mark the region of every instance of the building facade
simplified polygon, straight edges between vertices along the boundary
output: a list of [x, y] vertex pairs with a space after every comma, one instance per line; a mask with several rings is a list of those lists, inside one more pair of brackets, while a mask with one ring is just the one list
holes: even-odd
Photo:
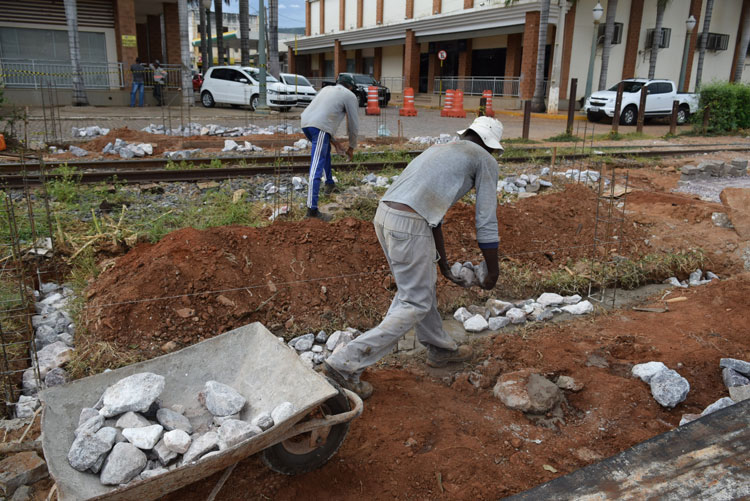
[[[493, 83], [495, 94], [527, 99], [533, 96], [542, 1], [520, 0], [506, 4], [506, 0], [306, 0], [306, 35], [289, 48], [290, 67], [295, 71], [312, 77], [331, 78], [343, 71], [370, 73], [386, 82], [400, 82], [422, 94], [433, 94], [459, 84], [470, 87], [473, 80], [480, 87]], [[545, 75], [549, 92], [567, 100], [570, 78], [578, 78], [576, 100], [584, 96], [595, 29], [597, 40], [592, 89], [598, 90], [606, 11], [597, 26], [591, 14], [597, 0], [551, 0], [545, 51]], [[606, 82], [608, 88], [624, 78], [648, 76], [650, 47], [656, 16], [656, 2], [644, 0], [619, 0], [615, 20], [616, 25]], [[687, 37], [686, 21], [692, 14], [698, 22], [689, 37], [685, 91], [695, 89], [698, 34], [703, 31], [706, 0], [675, 0], [667, 4], [663, 24], [663, 37], [655, 77], [678, 81]], [[732, 79], [737, 57], [749, 64], [748, 54], [739, 54], [743, 17], [750, 15], [749, 1], [723, 0], [714, 4], [703, 68], [703, 82]], [[743, 72], [743, 81], [750, 82], [750, 70]]]

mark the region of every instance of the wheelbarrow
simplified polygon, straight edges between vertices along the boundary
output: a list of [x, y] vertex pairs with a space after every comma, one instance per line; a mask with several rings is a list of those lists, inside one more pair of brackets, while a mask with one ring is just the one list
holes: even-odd
[[[59, 500], [152, 500], [230, 467], [249, 456], [261, 452], [263, 462], [274, 471], [285, 474], [303, 473], [322, 466], [335, 454], [347, 434], [350, 421], [359, 416], [363, 409], [362, 400], [353, 392], [339, 388], [336, 384], [305, 365], [295, 352], [259, 323], [253, 323], [170, 354], [45, 390], [40, 395], [44, 404], [42, 418], [42, 444], [50, 475], [56, 483]], [[123, 378], [141, 372], [151, 372], [164, 376], [167, 383], [160, 397], [162, 408], [177, 404], [185, 406], [185, 414], [196, 429], [210, 421], [211, 417], [197, 399], [206, 381], [215, 380], [233, 387], [248, 400], [239, 418], [246, 420], [285, 401], [291, 402], [297, 411], [293, 416], [261, 433], [215, 455], [173, 468], [161, 475], [143, 480], [135, 479], [122, 487], [101, 485], [97, 474], [78, 472], [69, 465], [67, 458], [82, 407], [93, 407], [106, 388]]]

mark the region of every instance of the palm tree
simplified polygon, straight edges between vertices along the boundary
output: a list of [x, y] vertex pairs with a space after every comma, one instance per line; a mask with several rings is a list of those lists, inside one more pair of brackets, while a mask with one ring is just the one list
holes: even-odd
[[178, 8], [179, 28], [181, 59], [181, 81], [183, 104], [186, 106], [193, 104], [192, 81], [190, 62], [190, 50], [189, 46], [190, 42], [188, 34], [188, 11], [187, 0], [178, 0]]
[[541, 4], [540, 21], [538, 37], [537, 57], [535, 83], [535, 88], [531, 104], [532, 111], [537, 112], [541, 112], [545, 111], [545, 105], [544, 101], [545, 97], [544, 80], [545, 53], [547, 38], [548, 23], [550, 6], [550, 0], [542, 0]]
[[201, 69], [204, 74], [206, 70], [209, 66], [208, 61], [208, 50], [206, 32], [206, 22], [207, 20], [206, 11], [203, 7], [199, 2], [197, 6], [199, 11], [200, 33], [201, 43], [200, 47], [201, 53], [202, 66]]
[[250, 54], [249, 27], [249, 0], [239, 0], [239, 7], [240, 40], [241, 52], [241, 65], [244, 67], [250, 65], [250, 59], [249, 52]]
[[649, 65], [649, 71], [648, 78], [653, 80], [655, 73], [659, 49], [662, 42], [662, 28], [665, 9], [669, 0], [657, 0], [657, 9], [656, 22], [653, 34]]
[[745, 14], [740, 44], [740, 51], [737, 58], [734, 74], [734, 81], [738, 83], [742, 81], [742, 75], [750, 42], [750, 0], [744, 0]]
[[268, 67], [269, 71], [274, 77], [278, 78], [280, 72], [278, 46], [278, 0], [268, 0], [268, 31], [267, 29], [269, 43], [268, 44], [269, 56]]
[[697, 92], [701, 84], [703, 67], [705, 55], [707, 39], [710, 28], [710, 24], [714, 0], [707, 0], [706, 5], [706, 9], [702, 33], [700, 34], [699, 43], [699, 55], [696, 73], [696, 81], [695, 88]]
[[211, 17], [211, 11], [210, 6], [206, 11], [206, 32], [208, 60], [205, 65], [205, 69], [210, 68], [213, 64], [213, 45], [212, 40]]
[[223, 0], [214, 0], [215, 23], [216, 39], [218, 58], [217, 60], [219, 65], [225, 64], [224, 57], [223, 28]]
[[618, 0], [608, 0], [607, 9], [607, 13], [605, 27], [604, 43], [602, 55], [602, 59], [600, 77], [598, 86], [598, 90], [606, 89], [609, 58], [611, 49], [614, 32], [615, 20], [617, 6]]
[[73, 106], [85, 106], [89, 104], [83, 78], [81, 63], [76, 0], [64, 0], [64, 5], [68, 30], [69, 47], [72, 70]]

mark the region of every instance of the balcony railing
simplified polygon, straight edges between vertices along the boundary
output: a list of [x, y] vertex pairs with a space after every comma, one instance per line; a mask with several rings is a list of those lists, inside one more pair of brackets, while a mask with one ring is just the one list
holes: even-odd
[[[5, 87], [22, 88], [39, 88], [46, 85], [62, 88], [71, 88], [73, 71], [71, 63], [58, 61], [26, 59], [0, 59], [0, 77]], [[123, 87], [123, 72], [122, 63], [96, 62], [83, 62], [81, 65], [84, 83], [85, 87], [89, 89], [105, 89]]]
[[446, 89], [462, 90], [465, 95], [476, 95], [481, 96], [484, 90], [492, 90], [493, 96], [514, 97], [520, 96], [520, 77], [436, 77], [434, 80], [433, 93], [444, 93]]

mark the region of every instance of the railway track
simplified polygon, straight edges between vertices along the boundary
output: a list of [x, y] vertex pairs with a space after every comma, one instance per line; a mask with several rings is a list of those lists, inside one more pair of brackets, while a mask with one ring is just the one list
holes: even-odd
[[[122, 182], [130, 184], [160, 182], [194, 182], [249, 177], [260, 174], [273, 174], [281, 170], [286, 173], [303, 174], [309, 172], [309, 155], [263, 156], [192, 158], [185, 160], [197, 168], [185, 169], [165, 169], [170, 164], [168, 159], [157, 158], [125, 160], [112, 160], [56, 161], [44, 163], [44, 174], [40, 162], [12, 163], [0, 164], [0, 188], [15, 189], [63, 178], [62, 174], [54, 173], [55, 169], [67, 164], [76, 166], [80, 170], [76, 174], [77, 181], [81, 183]], [[625, 148], [621, 147], [596, 147], [600, 153], [550, 154], [550, 147], [532, 147], [519, 149], [523, 155], [502, 157], [502, 163], [527, 162], [531, 160], [538, 162], [550, 162], [553, 158], [569, 160], [594, 159], [601, 155], [618, 158], [643, 157], [681, 156], [730, 151], [750, 153], [750, 144], [735, 143], [730, 144], [695, 147], [675, 146]], [[407, 165], [407, 160], [346, 163], [334, 164], [334, 168], [340, 170], [363, 169], [369, 171], [377, 171], [389, 166], [400, 169]], [[233, 165], [217, 168], [199, 168], [217, 161]], [[422, 151], [409, 151], [404, 153], [408, 157], [417, 156]], [[380, 153], [371, 153], [367, 156], [374, 156]]]

